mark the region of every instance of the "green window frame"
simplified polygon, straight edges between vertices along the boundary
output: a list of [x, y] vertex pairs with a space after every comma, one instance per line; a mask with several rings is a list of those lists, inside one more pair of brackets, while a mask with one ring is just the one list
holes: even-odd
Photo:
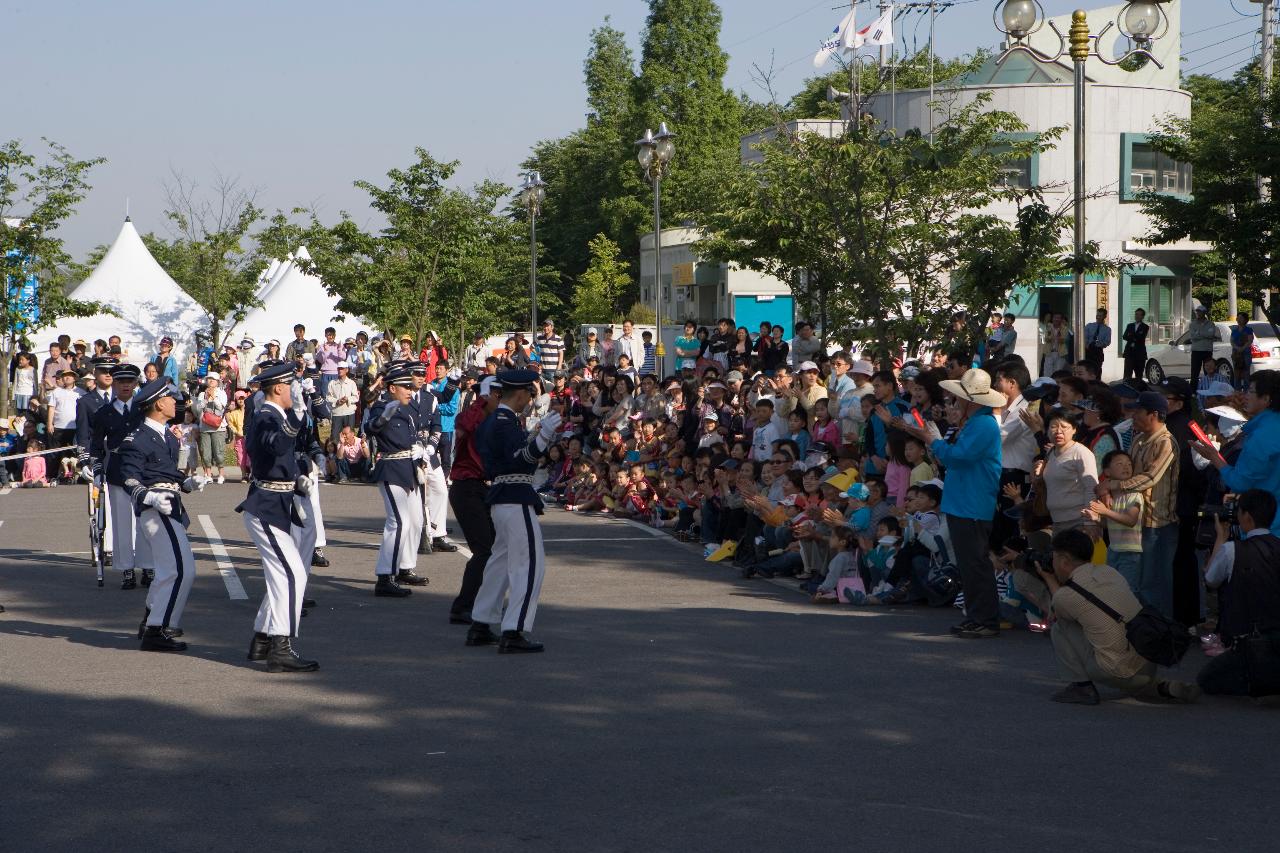
[[[1139, 193], [1149, 191], [1186, 200], [1192, 198], [1193, 172], [1190, 164], [1180, 163], [1152, 150], [1147, 151], [1139, 150], [1135, 157], [1135, 146], [1144, 146], [1150, 150], [1151, 133], [1121, 133], [1120, 201], [1124, 203], [1134, 203], [1139, 201]], [[1135, 164], [1150, 158], [1150, 168], [1135, 169]], [[1142, 187], [1133, 186], [1135, 175], [1142, 176]]]
[[1131, 321], [1135, 310], [1141, 307], [1146, 313], [1146, 321], [1153, 329], [1148, 340], [1149, 344], [1167, 343], [1177, 337], [1186, 321], [1185, 311], [1180, 311], [1175, 303], [1184, 285], [1185, 274], [1166, 267], [1146, 266], [1122, 272], [1120, 284], [1120, 313], [1116, 324], [1122, 329]]

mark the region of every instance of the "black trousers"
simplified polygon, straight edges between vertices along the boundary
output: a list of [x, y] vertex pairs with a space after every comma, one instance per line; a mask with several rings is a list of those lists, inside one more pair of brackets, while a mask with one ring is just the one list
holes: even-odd
[[1105, 359], [1105, 351], [1102, 347], [1092, 346], [1087, 346], [1085, 350], [1085, 358], [1101, 367]]
[[957, 568], [963, 588], [965, 601], [965, 613], [968, 620], [993, 628], [999, 628], [999, 601], [994, 572], [989, 556], [988, 545], [991, 533], [991, 522], [987, 520], [978, 520], [949, 515], [946, 518]]
[[452, 465], [452, 458], [454, 439], [454, 432], [450, 431], [448, 432], [442, 432], [438, 447], [438, 450], [443, 471], [446, 479], [450, 477]]
[[1013, 505], [1013, 501], [1004, 495], [1004, 487], [1009, 484], [1017, 485], [1024, 499], [1030, 491], [1030, 474], [1020, 469], [1002, 468], [995, 515], [992, 521], [991, 533], [989, 543], [991, 550], [999, 552], [1006, 541], [1019, 534], [1019, 523], [1005, 514]]
[[490, 556], [495, 539], [495, 531], [485, 499], [489, 487], [481, 480], [468, 478], [454, 481], [449, 491], [449, 501], [472, 555], [465, 567], [460, 592], [451, 606], [451, 613], [457, 614], [470, 612], [482, 583], [484, 570]]
[[1145, 348], [1136, 350], [1131, 348], [1126, 351], [1124, 358], [1124, 374], [1123, 378], [1127, 380], [1131, 378], [1141, 380], [1145, 379], [1143, 374], [1147, 357]]
[[1212, 351], [1193, 351], [1191, 353], [1191, 381], [1193, 388], [1198, 383], [1202, 369], [1203, 362], [1207, 359], [1214, 357]]

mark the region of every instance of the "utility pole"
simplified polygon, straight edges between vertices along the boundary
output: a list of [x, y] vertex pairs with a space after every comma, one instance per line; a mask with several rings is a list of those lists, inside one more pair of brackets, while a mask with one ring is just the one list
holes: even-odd
[[[1271, 90], [1274, 70], [1276, 30], [1276, 0], [1250, 0], [1262, 4], [1261, 21], [1261, 94], [1264, 102]], [[1236, 303], [1237, 293], [1234, 273], [1228, 273], [1228, 305]], [[1270, 189], [1262, 176], [1257, 176], [1257, 187], [1260, 200], [1266, 200], [1270, 194]], [[1255, 305], [1253, 312], [1255, 321], [1265, 319], [1261, 305]], [[1259, 291], [1261, 299], [1267, 299], [1266, 291]], [[1232, 312], [1234, 318], [1235, 308]]]

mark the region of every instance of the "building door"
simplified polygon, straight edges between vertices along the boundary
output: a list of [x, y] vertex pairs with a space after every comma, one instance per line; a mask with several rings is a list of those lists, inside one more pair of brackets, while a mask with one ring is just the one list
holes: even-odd
[[1147, 344], [1165, 344], [1177, 337], [1186, 323], [1185, 313], [1182, 309], [1182, 300], [1177, 299], [1177, 279], [1169, 276], [1153, 276], [1131, 275], [1124, 282], [1121, 294], [1121, 309], [1123, 313], [1116, 321], [1116, 325], [1122, 328], [1132, 321], [1134, 312], [1141, 307], [1146, 313], [1146, 321], [1151, 328]]

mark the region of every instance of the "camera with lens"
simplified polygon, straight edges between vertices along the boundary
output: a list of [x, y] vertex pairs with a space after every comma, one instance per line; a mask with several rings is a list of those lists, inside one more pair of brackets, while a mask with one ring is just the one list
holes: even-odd
[[1053, 551], [1047, 549], [1043, 550], [1029, 549], [1022, 554], [1022, 558], [1029, 569], [1037, 570], [1042, 572], [1049, 573], [1053, 573]]
[[1238, 524], [1238, 504], [1236, 500], [1226, 500], [1222, 505], [1203, 505], [1199, 507], [1198, 514], [1200, 518], [1208, 518], [1217, 519], [1229, 525], [1234, 526]]

